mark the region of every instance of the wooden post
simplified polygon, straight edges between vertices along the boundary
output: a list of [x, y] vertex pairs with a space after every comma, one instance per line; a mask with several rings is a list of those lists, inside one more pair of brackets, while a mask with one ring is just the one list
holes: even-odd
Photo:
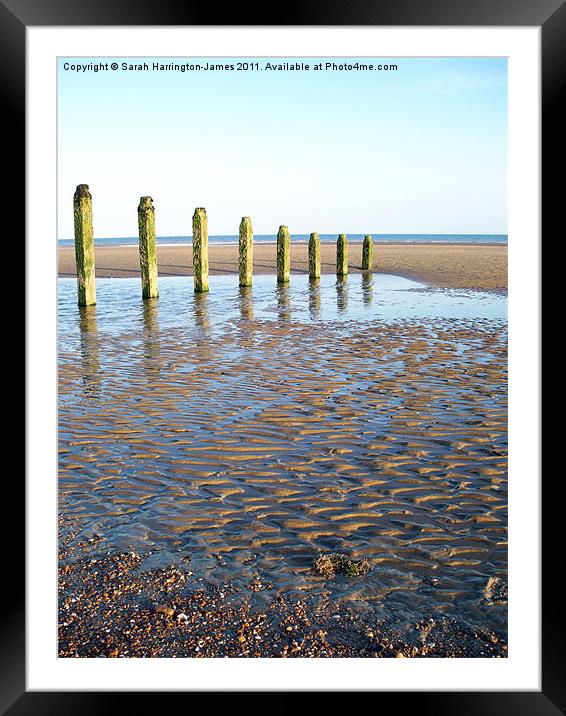
[[156, 246], [155, 219], [155, 211], [151, 197], [148, 196], [140, 198], [138, 209], [139, 245], [139, 251], [142, 286], [142, 299], [157, 298], [159, 294], [158, 289], [158, 276]]
[[337, 267], [336, 272], [338, 276], [343, 276], [348, 274], [348, 245], [347, 238], [345, 234], [340, 234], [337, 241]]
[[312, 279], [320, 278], [321, 272], [321, 263], [320, 240], [318, 233], [310, 233], [308, 248], [308, 254], [309, 276]]
[[88, 185], [82, 184], [77, 186], [73, 199], [74, 219], [75, 251], [78, 294], [78, 306], [96, 305], [95, 265], [94, 244], [92, 214], [92, 198], [90, 194]]
[[373, 241], [371, 235], [366, 235], [364, 238], [362, 252], [362, 271], [373, 271]]
[[277, 236], [277, 282], [281, 283], [290, 282], [290, 238], [289, 231], [287, 226], [280, 226]]
[[194, 281], [194, 289], [196, 293], [205, 292], [209, 291], [208, 280], [208, 231], [206, 211], [204, 208], [196, 208], [192, 220], [193, 231], [192, 244], [193, 259]]
[[253, 277], [253, 235], [251, 219], [248, 217], [243, 217], [240, 224], [239, 231], [239, 286], [244, 287], [251, 286]]

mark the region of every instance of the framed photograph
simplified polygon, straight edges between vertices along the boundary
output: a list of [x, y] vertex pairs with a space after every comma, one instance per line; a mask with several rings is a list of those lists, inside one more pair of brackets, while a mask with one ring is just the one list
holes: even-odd
[[[166, 3], [158, 10], [142, 1], [134, 9], [49, 2], [42, 7], [2, 0], [1, 44], [6, 136], [21, 138], [11, 168], [25, 176], [26, 260], [26, 536], [11, 537], [6, 574], [26, 591], [3, 615], [2, 712], [103, 712], [125, 691], [374, 691], [446, 713], [564, 713], [563, 618], [549, 587], [542, 598], [542, 498], [540, 411], [541, 126], [546, 172], [556, 162], [559, 126], [556, 104], [564, 69], [565, 8], [555, 0], [535, 7], [384, 3], [291, 12], [284, 18], [223, 17], [223, 25], [209, 24], [209, 12]], [[557, 540], [558, 505], [546, 504], [544, 515], [546, 553]], [[5, 205], [24, 211], [23, 182], [12, 182]], [[546, 181], [545, 218], [553, 222], [558, 187]]]

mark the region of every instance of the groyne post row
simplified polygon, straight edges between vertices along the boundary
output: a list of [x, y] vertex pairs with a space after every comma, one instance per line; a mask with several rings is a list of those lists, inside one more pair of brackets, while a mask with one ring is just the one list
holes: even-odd
[[206, 212], [204, 208], [196, 208], [193, 216], [192, 223], [193, 236], [192, 243], [194, 282], [194, 288], [195, 292], [206, 292], [209, 290], [208, 281], [208, 273], [209, 269], [208, 258], [208, 226]]
[[140, 266], [142, 285], [142, 297], [146, 299], [158, 297], [158, 277], [156, 247], [155, 218], [155, 212], [152, 197], [141, 197], [138, 209], [139, 247]]
[[[77, 185], [73, 201], [76, 267], [78, 291], [78, 302], [80, 306], [94, 305], [96, 300], [94, 241], [92, 211], [92, 198], [87, 184]], [[138, 208], [139, 252], [143, 299], [158, 298], [158, 276], [155, 221], [155, 210], [151, 196], [142, 196]], [[208, 226], [205, 208], [196, 208], [192, 220], [192, 256], [195, 293], [209, 291]], [[251, 287], [253, 279], [253, 231], [250, 217], [242, 217], [239, 229], [239, 286]], [[290, 281], [290, 234], [287, 226], [281, 225], [277, 234], [277, 283], [286, 283]], [[310, 279], [319, 279], [321, 274], [321, 250], [319, 234], [315, 232], [310, 234], [308, 245], [308, 273]], [[339, 277], [348, 274], [348, 242], [345, 234], [340, 234], [337, 241], [336, 272]], [[365, 235], [362, 251], [362, 271], [371, 271], [373, 267], [373, 242], [371, 236]]]
[[288, 227], [283, 225], [279, 227], [277, 238], [277, 283], [285, 283], [290, 281], [290, 236]]
[[320, 239], [318, 233], [315, 232], [310, 234], [308, 249], [309, 278], [314, 279], [320, 278], [321, 272], [321, 258]]
[[371, 271], [373, 267], [373, 238], [369, 235], [365, 235], [362, 248], [362, 271]]
[[240, 224], [239, 231], [239, 285], [242, 287], [247, 287], [252, 285], [253, 269], [253, 235], [251, 219], [248, 217], [243, 217]]
[[336, 270], [337, 276], [344, 276], [348, 274], [348, 244], [346, 234], [340, 234], [337, 240], [337, 250], [336, 254], [337, 260]]
[[78, 302], [80, 306], [96, 305], [95, 265], [92, 211], [92, 198], [90, 194], [88, 185], [82, 184], [77, 186], [73, 199], [75, 250], [78, 296]]

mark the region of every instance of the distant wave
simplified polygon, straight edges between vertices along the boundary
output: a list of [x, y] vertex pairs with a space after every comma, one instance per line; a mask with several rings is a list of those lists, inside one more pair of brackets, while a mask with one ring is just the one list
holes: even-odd
[[[389, 243], [443, 243], [506, 244], [508, 240], [508, 234], [380, 234], [376, 233], [371, 235], [376, 242]], [[100, 246], [125, 246], [138, 244], [138, 237], [114, 237], [112, 238], [95, 238], [95, 245]], [[163, 246], [174, 246], [191, 245], [192, 236], [162, 236], [157, 238], [157, 244]], [[219, 245], [229, 245], [238, 243], [238, 235], [218, 235], [209, 237], [209, 243]], [[276, 234], [267, 235], [259, 234], [254, 236], [254, 243], [272, 243], [276, 241]], [[330, 243], [336, 241], [338, 233], [334, 234], [319, 234], [322, 243]], [[291, 238], [295, 242], [308, 241], [309, 234], [293, 234]], [[363, 241], [365, 234], [347, 234], [350, 242]], [[74, 239], [62, 239], [58, 241], [59, 246], [74, 246]]]

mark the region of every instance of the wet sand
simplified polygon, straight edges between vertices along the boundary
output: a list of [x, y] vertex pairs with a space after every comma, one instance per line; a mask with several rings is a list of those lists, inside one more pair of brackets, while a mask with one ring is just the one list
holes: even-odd
[[[61, 656], [506, 656], [507, 599], [507, 321], [489, 318], [311, 321], [294, 320], [292, 308], [299, 286], [298, 280], [284, 296], [273, 286], [274, 321], [254, 317], [254, 301], [231, 290], [240, 309], [221, 324], [215, 318], [214, 296], [174, 296], [166, 290], [158, 301], [142, 302], [138, 296], [118, 300], [117, 286], [95, 307], [78, 311], [72, 282], [61, 293], [59, 361], [59, 504], [61, 520], [59, 652]], [[367, 561], [370, 570], [359, 576], [323, 576], [312, 569], [318, 556], [336, 552]], [[344, 285], [336, 286], [334, 300], [344, 302]], [[350, 280], [350, 291], [360, 291], [359, 278]], [[379, 301], [378, 279], [372, 300]]]
[[[384, 244], [374, 243], [374, 271], [402, 276], [425, 283], [434, 287], [475, 288], [491, 290], [503, 290], [507, 288], [507, 245], [447, 244]], [[139, 277], [139, 256], [137, 246], [120, 247], [96, 247], [96, 277]], [[160, 276], [192, 275], [192, 251], [190, 246], [158, 246], [157, 251]], [[238, 245], [219, 245], [209, 244], [209, 266], [211, 275], [238, 274]], [[254, 249], [254, 274], [271, 274], [276, 272], [276, 244], [255, 244]], [[308, 273], [307, 243], [293, 243], [291, 251], [291, 273]], [[59, 248], [59, 277], [75, 277], [74, 248]], [[322, 243], [321, 248], [321, 269], [323, 273], [334, 273], [336, 266], [336, 245]], [[349, 243], [349, 269], [351, 273], [361, 273], [361, 243]]]

